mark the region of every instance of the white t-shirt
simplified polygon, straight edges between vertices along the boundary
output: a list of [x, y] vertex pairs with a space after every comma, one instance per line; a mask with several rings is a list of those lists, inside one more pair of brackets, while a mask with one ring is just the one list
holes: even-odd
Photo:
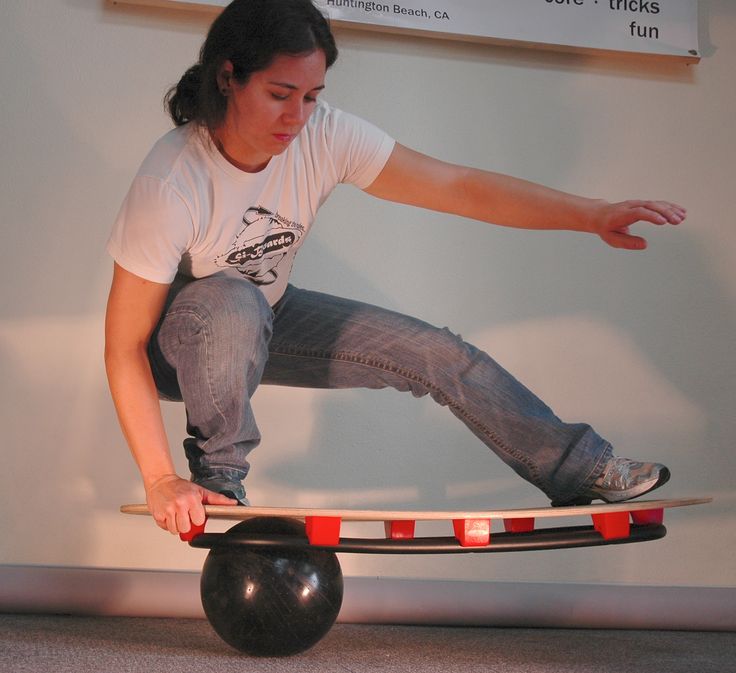
[[198, 279], [231, 268], [259, 286], [273, 306], [286, 288], [296, 252], [302, 244], [321, 205], [338, 183], [350, 183], [362, 189], [369, 186], [382, 170], [394, 147], [393, 139], [371, 124], [320, 101], [303, 129], [282, 154], [272, 157], [265, 169], [257, 173], [245, 173], [228, 162], [201, 130], [189, 123], [164, 134], [144, 160], [123, 203], [106, 248], [118, 264], [130, 272], [153, 282], [170, 283], [178, 272]]

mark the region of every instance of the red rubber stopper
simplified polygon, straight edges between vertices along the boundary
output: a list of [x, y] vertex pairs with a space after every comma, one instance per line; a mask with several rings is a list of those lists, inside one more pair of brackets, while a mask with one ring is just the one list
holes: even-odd
[[415, 535], [415, 521], [411, 520], [402, 520], [400, 521], [385, 521], [384, 524], [386, 537], [389, 539], [414, 539]]
[[491, 523], [489, 519], [457, 519], [453, 521], [454, 534], [462, 547], [487, 546], [490, 542], [490, 533]]
[[191, 542], [195, 538], [204, 533], [205, 528], [207, 521], [206, 517], [205, 520], [202, 524], [198, 525], [190, 522], [190, 529], [188, 532], [179, 534], [180, 539], [185, 542]]
[[341, 517], [305, 516], [306, 532], [310, 544], [314, 545], [335, 546], [339, 545], [341, 524]]
[[611, 539], [626, 538], [630, 536], [630, 521], [628, 512], [613, 512], [615, 513], [593, 514], [592, 517], [595, 529], [602, 535], [604, 539]]
[[533, 532], [535, 528], [535, 518], [513, 518], [511, 519], [504, 519], [504, 525], [506, 532], [516, 533]]

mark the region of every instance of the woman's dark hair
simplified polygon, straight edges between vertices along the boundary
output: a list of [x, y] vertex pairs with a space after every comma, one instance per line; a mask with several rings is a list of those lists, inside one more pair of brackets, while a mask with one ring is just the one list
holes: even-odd
[[187, 70], [177, 85], [171, 88], [165, 96], [165, 106], [177, 127], [192, 121], [213, 130], [223, 122], [228, 101], [218, 87], [218, 75], [224, 63], [229, 60], [233, 65], [233, 77], [238, 84], [245, 84], [252, 73], [266, 69], [278, 55], [301, 55], [311, 53], [318, 49], [324, 52], [328, 69], [337, 60], [337, 49], [328, 22], [310, 0], [235, 0], [227, 6], [213, 23], [200, 52], [199, 62]]

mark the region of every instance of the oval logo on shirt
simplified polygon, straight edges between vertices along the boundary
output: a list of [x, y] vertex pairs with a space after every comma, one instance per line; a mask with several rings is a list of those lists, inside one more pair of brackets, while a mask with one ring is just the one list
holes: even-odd
[[244, 227], [238, 234], [229, 250], [215, 259], [215, 263], [219, 266], [233, 268], [253, 282], [260, 285], [267, 285], [275, 282], [279, 274], [279, 265], [293, 245], [300, 239], [303, 232], [303, 226], [265, 208], [259, 206], [248, 208], [243, 217]]

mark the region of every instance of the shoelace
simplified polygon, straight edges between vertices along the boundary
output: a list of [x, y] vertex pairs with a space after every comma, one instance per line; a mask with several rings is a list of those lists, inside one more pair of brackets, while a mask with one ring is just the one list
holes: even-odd
[[628, 459], [619, 457], [614, 457], [609, 463], [602, 477], [596, 480], [596, 485], [603, 488], [615, 490], [623, 489], [631, 486], [633, 481], [632, 470], [633, 467], [640, 467], [643, 463], [633, 462]]

